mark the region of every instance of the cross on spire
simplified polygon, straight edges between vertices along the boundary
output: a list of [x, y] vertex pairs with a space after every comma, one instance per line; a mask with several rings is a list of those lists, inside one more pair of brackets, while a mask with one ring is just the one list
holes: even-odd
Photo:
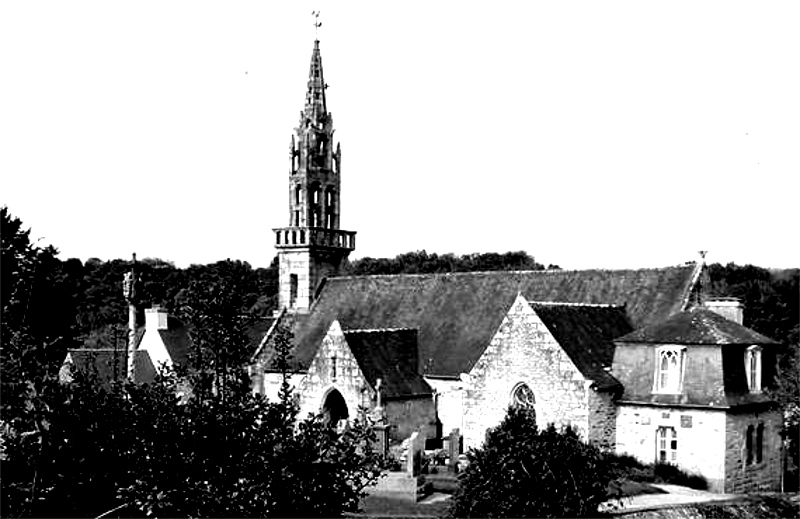
[[314, 16], [315, 38], [316, 39], [318, 39], [318, 29], [321, 25], [321, 22], [319, 21], [320, 11], [312, 11], [312, 16]]

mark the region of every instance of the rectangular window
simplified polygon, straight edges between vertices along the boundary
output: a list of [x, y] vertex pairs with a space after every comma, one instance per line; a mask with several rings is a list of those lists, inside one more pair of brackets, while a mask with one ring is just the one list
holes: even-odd
[[758, 346], [752, 346], [747, 349], [745, 356], [745, 368], [749, 392], [761, 392], [761, 348]]
[[290, 299], [289, 304], [290, 308], [295, 308], [298, 292], [298, 278], [297, 274], [290, 274]]
[[763, 459], [763, 452], [764, 430], [764, 423], [759, 423], [756, 429], [756, 451], [755, 453], [756, 463], [761, 463]]
[[681, 393], [682, 379], [685, 357], [685, 348], [669, 347], [663, 347], [656, 350], [656, 367], [654, 387], [654, 392], [661, 393]]
[[659, 427], [657, 430], [657, 452], [656, 461], [658, 462], [675, 464], [677, 461], [677, 434], [675, 428], [671, 427]]
[[753, 458], [754, 460], [753, 451], [753, 442], [754, 428], [752, 425], [748, 425], [746, 432], [746, 464], [749, 465], [753, 464]]

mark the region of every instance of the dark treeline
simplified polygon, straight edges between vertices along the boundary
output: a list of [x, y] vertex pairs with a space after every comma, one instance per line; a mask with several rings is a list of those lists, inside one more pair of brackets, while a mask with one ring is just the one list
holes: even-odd
[[[118, 259], [107, 261], [91, 258], [84, 262], [74, 258], [63, 261], [57, 257], [58, 251], [52, 247], [35, 247], [29, 241], [29, 230], [4, 207], [2, 211], [2, 299], [4, 304], [12, 303], [3, 321], [22, 319], [29, 328], [42, 335], [41, 339], [59, 351], [67, 338], [85, 338], [94, 332], [127, 322], [127, 310], [122, 291], [122, 278], [132, 268], [132, 260]], [[194, 282], [222, 285], [236, 294], [237, 310], [255, 317], [270, 316], [277, 306], [278, 266], [276, 256], [268, 268], [254, 268], [246, 262], [231, 259], [205, 265], [195, 265], [182, 269], [163, 259], [145, 258], [137, 262], [136, 267], [140, 281], [137, 290], [140, 309], [158, 305], [176, 313], [183, 292]], [[710, 295], [738, 297], [745, 305], [745, 325], [785, 344], [797, 344], [800, 331], [800, 269], [771, 270], [750, 265], [729, 265], [709, 264]], [[423, 250], [401, 254], [393, 258], [360, 258], [345, 265], [343, 275], [412, 274], [484, 271], [559, 269], [557, 265], [543, 265], [525, 251], [498, 253], [479, 253], [463, 255], [429, 253]], [[29, 280], [22, 286], [9, 280], [24, 277]]]
[[[503, 254], [497, 253], [479, 253], [457, 256], [451, 253], [439, 255], [422, 250], [401, 254], [392, 259], [388, 258], [377, 258], [365, 257], [352, 262], [344, 269], [347, 275], [423, 274], [461, 272], [512, 270], [544, 270], [545, 266], [536, 262], [534, 258], [523, 251], [507, 252]], [[547, 269], [557, 269], [560, 267], [550, 264]]]

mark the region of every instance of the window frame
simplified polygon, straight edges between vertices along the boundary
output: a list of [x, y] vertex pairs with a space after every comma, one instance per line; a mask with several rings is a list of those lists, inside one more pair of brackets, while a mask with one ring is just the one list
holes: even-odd
[[[667, 463], [673, 465], [678, 465], [678, 448], [677, 429], [672, 426], [660, 426], [656, 428], [656, 448], [655, 459], [656, 463]], [[664, 452], [664, 460], [661, 459], [661, 452]], [[664, 443], [663, 450], [661, 444], [662, 440]], [[669, 433], [671, 430], [671, 436]]]
[[[681, 394], [683, 389], [683, 381], [686, 362], [686, 346], [679, 346], [669, 345], [655, 348], [655, 360], [654, 379], [652, 392], [658, 394]], [[677, 366], [673, 369], [668, 365], [666, 370], [662, 370], [662, 360], [670, 356], [674, 356], [677, 360]], [[662, 375], [667, 375], [667, 384], [662, 384]], [[673, 376], [669, 376], [671, 372]]]
[[754, 393], [760, 393], [762, 390], [762, 374], [763, 370], [762, 357], [762, 347], [758, 345], [748, 346], [745, 352], [744, 360], [747, 385], [749, 392]]

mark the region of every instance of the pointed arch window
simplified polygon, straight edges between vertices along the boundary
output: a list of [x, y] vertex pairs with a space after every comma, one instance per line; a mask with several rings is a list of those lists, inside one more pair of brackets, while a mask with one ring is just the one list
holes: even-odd
[[684, 347], [667, 346], [656, 349], [656, 361], [655, 378], [653, 392], [658, 393], [676, 394], [682, 392], [682, 382], [685, 360], [685, 353], [686, 349]]

